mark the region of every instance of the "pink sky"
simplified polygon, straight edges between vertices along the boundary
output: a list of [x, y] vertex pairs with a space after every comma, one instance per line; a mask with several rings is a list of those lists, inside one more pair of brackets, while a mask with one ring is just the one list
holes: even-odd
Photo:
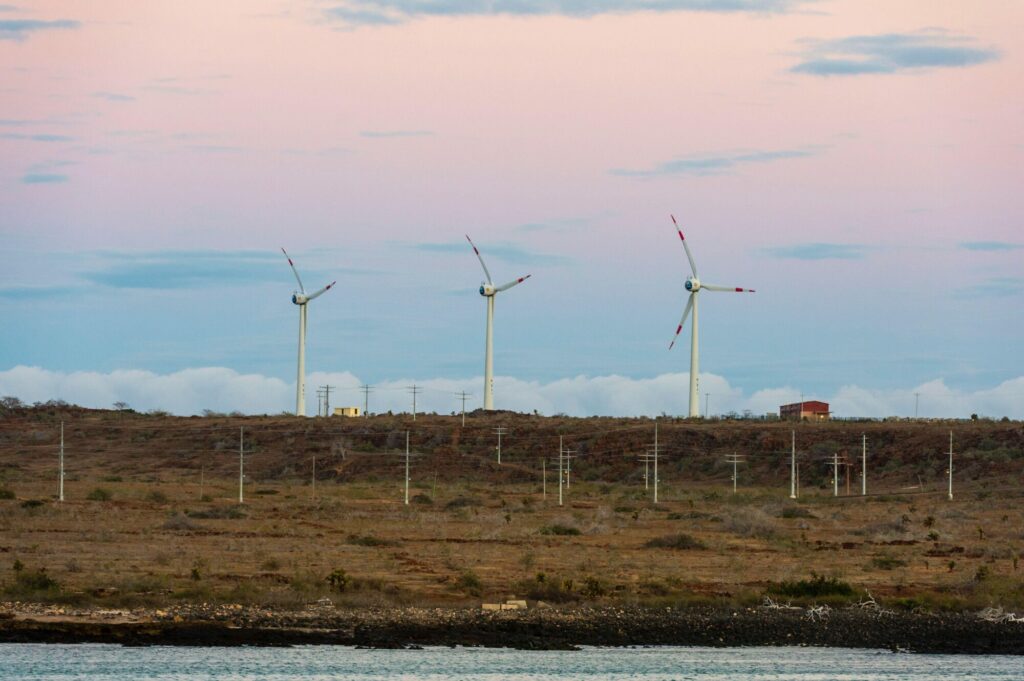
[[[1019, 309], [1024, 294], [1022, 169], [1024, 165], [1024, 63], [1018, 46], [1024, 30], [1024, 3], [836, 0], [776, 2], [782, 12], [628, 11], [629, 0], [607, 3], [622, 10], [589, 17], [503, 15], [397, 16], [402, 0], [10, 2], [0, 8], [0, 243], [19, 256], [0, 280], [0, 314], [29, 314], [3, 290], [76, 284], [90, 266], [74, 258], [103, 251], [275, 251], [283, 242], [329, 277], [339, 267], [387, 270], [392, 278], [371, 282], [376, 294], [420, 302], [402, 318], [433, 320], [422, 285], [443, 296], [480, 276], [462, 257], [462, 233], [470, 232], [483, 249], [506, 248], [505, 274], [537, 273], [512, 305], [536, 310], [545, 333], [524, 340], [523, 356], [546, 357], [543, 371], [591, 371], [586, 363], [568, 364], [544, 350], [568, 345], [556, 329], [584, 329], [598, 368], [612, 362], [599, 346], [608, 320], [631, 318], [632, 341], [663, 348], [681, 309], [678, 287], [685, 275], [667, 213], [679, 215], [713, 282], [759, 288], [756, 307], [731, 300], [708, 310], [708, 365], [734, 358], [737, 372], [768, 364], [785, 334], [763, 337], [760, 330], [783, 327], [816, 346], [824, 324], [837, 359], [854, 367], [834, 383], [892, 378], [873, 363], [877, 356], [897, 367], [907, 352], [930, 358], [906, 383], [979, 375], [1009, 379], [1024, 375], [1024, 359], [993, 356], [993, 343], [1024, 342], [1024, 322], [1003, 310]], [[793, 68], [823, 59], [881, 60], [883, 72], [825, 76]], [[398, 24], [353, 26], [327, 17], [332, 7], [378, 10], [383, 5]], [[625, 341], [617, 370], [633, 376], [686, 368], [681, 359], [640, 362]], [[0, 348], [0, 368], [34, 360], [14, 341]], [[12, 29], [19, 20], [79, 22], [76, 28]], [[901, 339], [862, 347], [849, 340], [863, 334]], [[751, 388], [792, 383], [791, 376], [765, 378], [762, 371]], [[113, 353], [94, 360], [99, 367], [123, 366]], [[382, 337], [401, 333], [380, 320]]]

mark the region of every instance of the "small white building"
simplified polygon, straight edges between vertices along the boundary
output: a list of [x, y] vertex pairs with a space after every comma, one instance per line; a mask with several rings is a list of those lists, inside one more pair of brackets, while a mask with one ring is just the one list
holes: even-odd
[[333, 414], [334, 416], [353, 417], [359, 417], [361, 414], [360, 407], [348, 406], [346, 407], [336, 407]]

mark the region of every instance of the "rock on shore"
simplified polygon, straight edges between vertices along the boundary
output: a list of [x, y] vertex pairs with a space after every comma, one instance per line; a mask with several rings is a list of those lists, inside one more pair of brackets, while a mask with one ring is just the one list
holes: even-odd
[[0, 642], [109, 643], [132, 645], [232, 646], [282, 646], [302, 644], [329, 644], [394, 648], [430, 645], [451, 645], [545, 649], [569, 649], [583, 645], [610, 646], [653, 645], [694, 646], [826, 646], [887, 649], [927, 653], [1024, 654], [1024, 623], [1011, 618], [995, 621], [970, 613], [918, 613], [853, 609], [817, 611], [763, 607], [727, 609], [712, 608], [648, 609], [618, 607], [520, 610], [485, 612], [475, 609], [437, 609], [407, 608], [344, 610], [317, 606], [302, 612], [280, 612], [240, 606], [184, 606], [158, 610], [116, 611], [82, 610], [9, 603], [0, 605]]

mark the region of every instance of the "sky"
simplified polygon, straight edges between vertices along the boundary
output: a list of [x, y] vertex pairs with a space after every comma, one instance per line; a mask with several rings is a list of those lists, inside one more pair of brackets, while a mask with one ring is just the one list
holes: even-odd
[[276, 412], [294, 408], [298, 310], [289, 300], [296, 285], [280, 247], [287, 248], [308, 287], [338, 286], [308, 305], [308, 412], [316, 413], [315, 386], [337, 385], [333, 405], [363, 403], [358, 384], [374, 384], [370, 410], [409, 410], [408, 384], [426, 386], [419, 407], [446, 413], [461, 407], [454, 391], [470, 392], [469, 409], [481, 404], [486, 301], [476, 293], [483, 276], [464, 235], [473, 236], [497, 282], [534, 275], [495, 300], [496, 407], [551, 414], [680, 414], [687, 409], [689, 330], [668, 350], [686, 299], [687, 261], [668, 215], [677, 215], [704, 282], [757, 289], [755, 294], [703, 292], [700, 304], [701, 395], [710, 414], [774, 411], [783, 402], [823, 398], [839, 416], [1024, 416], [1024, 110], [1021, 2], [825, 0], [455, 0], [281, 0], [34, 2], [0, 4], [0, 253], [0, 393], [32, 401], [61, 399], [99, 408], [122, 400], [141, 410]]

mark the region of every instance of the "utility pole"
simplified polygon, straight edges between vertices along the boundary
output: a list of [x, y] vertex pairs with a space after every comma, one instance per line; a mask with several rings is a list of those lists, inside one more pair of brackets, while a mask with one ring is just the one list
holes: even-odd
[[368, 418], [369, 413], [368, 408], [368, 399], [370, 392], [372, 392], [374, 388], [373, 386], [368, 384], [363, 384], [359, 389], [363, 392], [364, 396], [364, 418]]
[[316, 496], [316, 458], [315, 453], [312, 457], [312, 467], [311, 490], [311, 496], [313, 501], [315, 502]]
[[953, 501], [953, 433], [950, 429], [949, 444], [949, 454], [948, 477], [948, 499]]
[[330, 394], [333, 389], [335, 389], [335, 386], [326, 385], [319, 387], [323, 394], [323, 401], [324, 405], [323, 410], [323, 416], [330, 416]]
[[318, 408], [317, 415], [318, 417], [322, 416], [323, 406], [323, 392], [322, 388], [318, 388], [316, 392], [317, 396], [318, 404]]
[[867, 492], [866, 482], [867, 478], [866, 453], [866, 434], [862, 434], [862, 496], [866, 496]]
[[845, 476], [846, 484], [846, 495], [850, 497], [850, 483], [852, 464], [849, 460], [845, 460], [844, 464], [846, 468]]
[[404, 504], [409, 505], [409, 493], [410, 471], [410, 460], [409, 437], [409, 432], [407, 429], [406, 434], [405, 469], [404, 498]]
[[837, 452], [833, 455], [834, 477], [833, 475], [834, 491], [834, 496], [838, 498], [838, 474], [839, 456]]
[[497, 464], [501, 466], [501, 441], [502, 435], [506, 434], [507, 430], [503, 427], [497, 427], [494, 431], [497, 436]]
[[462, 426], [465, 427], [465, 406], [467, 398], [471, 396], [464, 391], [455, 394], [461, 398], [462, 407], [461, 411], [462, 419]]
[[571, 461], [575, 456], [577, 450], [573, 449], [574, 450], [565, 450], [566, 469], [565, 473], [566, 481], [566, 487], [567, 489], [571, 488]]
[[709, 415], [709, 401], [710, 393], [706, 391], [705, 396], [706, 400], [705, 401], [705, 419], [707, 419]]
[[658, 482], [659, 484], [658, 471], [659, 441], [658, 438], [658, 424], [655, 419], [654, 456], [654, 490], [653, 503], [658, 504]]
[[559, 460], [559, 506], [563, 506], [563, 436], [559, 435]]
[[417, 408], [417, 396], [422, 393], [422, 388], [418, 387], [414, 384], [406, 389], [411, 393], [412, 397], [412, 420], [416, 422]]
[[797, 470], [795, 444], [795, 430], [791, 430], [791, 490], [790, 499], [797, 499]]
[[239, 454], [239, 489], [238, 502], [240, 505], [244, 503], [244, 425], [240, 429]]
[[915, 421], [918, 417], [919, 397], [920, 393], [918, 392], [914, 392], [915, 398], [915, 408], [914, 415]]
[[59, 461], [59, 491], [58, 498], [60, 502], [64, 502], [64, 424], [62, 419], [60, 426], [60, 438]]
[[546, 501], [546, 456], [542, 460], [542, 499]]
[[738, 463], [744, 460], [744, 456], [733, 453], [732, 455], [727, 455], [726, 461], [733, 464], [733, 474], [732, 478], [733, 486], [733, 494], [737, 494], [738, 474]]

